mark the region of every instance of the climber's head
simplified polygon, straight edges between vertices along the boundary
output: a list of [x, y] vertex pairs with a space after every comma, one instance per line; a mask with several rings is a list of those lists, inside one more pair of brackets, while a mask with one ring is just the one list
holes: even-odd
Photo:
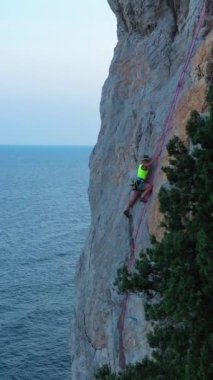
[[148, 155], [144, 155], [142, 158], [142, 163], [147, 163], [151, 161], [151, 159]]

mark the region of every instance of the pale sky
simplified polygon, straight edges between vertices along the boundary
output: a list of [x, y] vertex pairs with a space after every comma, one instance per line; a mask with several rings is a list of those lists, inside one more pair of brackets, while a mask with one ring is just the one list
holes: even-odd
[[107, 76], [117, 39], [116, 30], [116, 20], [106, 0], [0, 0], [0, 144], [44, 145], [95, 145], [100, 127], [99, 106], [102, 86]]

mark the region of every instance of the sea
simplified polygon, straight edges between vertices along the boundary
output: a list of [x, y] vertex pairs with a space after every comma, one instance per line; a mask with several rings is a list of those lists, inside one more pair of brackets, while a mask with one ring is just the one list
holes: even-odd
[[75, 295], [74, 280], [75, 268], [88, 232], [88, 228], [90, 221], [90, 212], [87, 193], [89, 178], [88, 162], [92, 146], [0, 146], [0, 380], [71, 380], [72, 332], [73, 300]]

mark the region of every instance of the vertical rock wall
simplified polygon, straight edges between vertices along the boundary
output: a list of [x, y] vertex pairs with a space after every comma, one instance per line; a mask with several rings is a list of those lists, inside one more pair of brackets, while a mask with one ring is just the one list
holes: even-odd
[[[119, 355], [122, 343], [127, 363], [139, 360], [150, 352], [146, 337], [149, 327], [144, 317], [143, 298], [138, 296], [131, 296], [127, 302], [122, 337], [119, 331], [119, 320], [123, 304], [123, 297], [117, 294], [113, 286], [117, 270], [130, 256], [132, 227], [135, 232], [141, 220], [141, 211], [143, 206], [139, 203], [135, 205], [133, 212], [133, 225], [130, 229], [128, 220], [122, 215], [130, 195], [130, 179], [134, 176], [137, 165], [143, 153], [152, 155], [161, 136], [174, 94], [177, 89], [178, 80], [199, 16], [204, 0], [107, 0], [116, 16], [118, 23], [118, 41], [110, 68], [109, 75], [103, 87], [100, 109], [101, 115], [101, 128], [98, 139], [90, 160], [91, 173], [89, 191], [89, 199], [91, 207], [91, 224], [88, 236], [76, 270], [76, 295], [73, 346], [72, 380], [94, 380], [94, 372], [100, 364], [108, 363], [114, 371], [119, 370]], [[185, 138], [185, 122], [194, 108], [202, 112], [206, 110], [205, 93], [208, 82], [212, 79], [212, 2], [207, 0], [204, 22], [196, 40], [188, 70], [184, 77], [184, 82], [171, 125], [170, 137], [175, 133]], [[165, 180], [160, 170], [160, 164], [165, 164], [167, 159], [166, 152], [162, 153], [158, 167], [155, 167], [154, 190], [138, 233], [137, 251], [147, 247], [149, 243], [149, 234], [154, 233], [159, 239], [162, 233], [159, 227], [160, 220], [157, 197], [160, 186]]]

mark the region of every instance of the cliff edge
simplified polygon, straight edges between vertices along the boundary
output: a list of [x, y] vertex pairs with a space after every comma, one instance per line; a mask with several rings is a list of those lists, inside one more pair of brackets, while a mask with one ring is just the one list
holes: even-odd
[[[74, 316], [74, 326], [72, 372], [72, 380], [92, 380], [96, 369], [103, 364], [109, 364], [114, 372], [120, 369], [127, 363], [138, 361], [151, 352], [146, 339], [149, 326], [144, 317], [143, 297], [134, 295], [127, 299], [116, 292], [113, 285], [118, 268], [150, 244], [149, 235], [154, 234], [159, 240], [162, 235], [157, 197], [160, 187], [166, 181], [160, 169], [167, 162], [166, 141], [175, 134], [185, 139], [185, 123], [193, 109], [204, 112], [206, 108], [205, 97], [206, 89], [213, 76], [213, 51], [212, 14], [213, 6], [211, 0], [107, 0], [117, 19], [118, 41], [107, 79], [103, 87], [100, 109], [101, 117], [101, 127], [97, 143], [90, 158], [90, 174], [89, 197], [91, 209], [91, 224], [88, 236], [76, 270], [76, 298]], [[163, 135], [164, 140], [158, 161], [153, 168], [154, 191], [145, 207], [138, 201], [133, 210], [133, 220], [131, 224], [123, 214], [130, 195], [130, 181], [135, 175], [136, 167], [143, 154], [154, 155]], [[132, 239], [137, 239], [135, 252], [132, 252]]]

